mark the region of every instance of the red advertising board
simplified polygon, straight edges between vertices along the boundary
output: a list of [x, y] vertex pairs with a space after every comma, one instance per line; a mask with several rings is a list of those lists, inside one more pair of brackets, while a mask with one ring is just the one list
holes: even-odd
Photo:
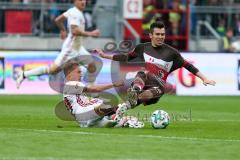
[[7, 10], [9, 11], [5, 11], [5, 32], [8, 33], [32, 33], [32, 12], [30, 11], [23, 11]]

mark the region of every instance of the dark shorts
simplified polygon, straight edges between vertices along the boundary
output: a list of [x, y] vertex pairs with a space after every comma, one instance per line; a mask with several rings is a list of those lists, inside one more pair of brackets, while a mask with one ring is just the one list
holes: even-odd
[[[153, 94], [155, 98], [152, 99], [144, 102], [142, 102], [144, 105], [148, 105], [157, 103], [164, 93], [165, 87], [165, 81], [154, 75], [149, 73], [146, 73], [142, 71], [140, 71], [136, 76], [136, 78], [140, 78], [144, 81], [145, 85], [143, 89], [143, 91], [150, 90]], [[140, 101], [139, 104], [141, 104], [141, 103]]]

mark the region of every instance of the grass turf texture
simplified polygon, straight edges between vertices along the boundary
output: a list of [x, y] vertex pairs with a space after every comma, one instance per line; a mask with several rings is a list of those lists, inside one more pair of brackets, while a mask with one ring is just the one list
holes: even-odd
[[239, 97], [188, 97], [164, 96], [159, 103], [148, 107], [141, 106], [128, 112], [129, 115], [139, 116], [141, 119], [146, 120], [150, 113], [157, 109], [162, 109], [168, 112], [173, 119], [167, 129], [153, 129], [147, 121], [143, 129], [113, 128], [79, 128], [75, 122], [71, 121], [63, 121], [56, 117], [54, 110], [57, 103], [61, 100], [61, 96], [4, 96], [0, 95], [0, 159], [85, 159], [134, 159], [138, 160], [153, 159], [182, 159], [186, 160], [199, 159], [227, 159], [240, 159], [240, 155], [239, 151], [240, 145], [240, 101]]

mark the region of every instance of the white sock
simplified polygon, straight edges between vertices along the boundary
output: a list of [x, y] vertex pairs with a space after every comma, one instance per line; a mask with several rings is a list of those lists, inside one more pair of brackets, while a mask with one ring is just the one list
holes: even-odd
[[115, 121], [111, 120], [108, 119], [106, 115], [105, 117], [104, 117], [100, 120], [96, 122], [95, 127], [105, 127], [109, 128], [114, 126], [115, 125]]
[[37, 76], [45, 74], [49, 74], [49, 66], [40, 66], [42, 67], [38, 67], [27, 71], [24, 71], [24, 76], [26, 77], [33, 76]]

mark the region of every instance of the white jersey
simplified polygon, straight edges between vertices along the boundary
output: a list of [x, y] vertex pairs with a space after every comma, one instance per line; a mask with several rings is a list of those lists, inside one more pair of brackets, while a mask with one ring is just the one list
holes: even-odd
[[75, 25], [78, 26], [83, 32], [85, 29], [85, 20], [82, 11], [81, 11], [75, 7], [73, 7], [62, 14], [67, 18], [68, 30], [68, 35], [63, 44], [61, 52], [55, 60], [54, 62], [57, 66], [61, 66], [68, 62], [71, 59], [78, 57], [79, 64], [86, 65], [93, 62], [94, 60], [89, 52], [83, 47], [82, 42], [82, 36], [74, 36], [71, 31], [71, 25]]
[[63, 93], [64, 97], [75, 95], [82, 95], [83, 93], [83, 89], [84, 91], [85, 86], [82, 82], [76, 81], [69, 81], [67, 82], [66, 82], [64, 86]]
[[[73, 115], [74, 114], [79, 114], [77, 113], [82, 112], [81, 109], [82, 108], [93, 108], [95, 107], [103, 104], [103, 100], [96, 98], [91, 98], [85, 95], [84, 90], [85, 86], [83, 83], [76, 81], [69, 81], [65, 83], [65, 84], [63, 92], [64, 100], [67, 105], [68, 109], [72, 110]], [[67, 104], [66, 102], [67, 100]]]
[[103, 100], [95, 98], [90, 98], [86, 96], [83, 92], [84, 92], [85, 85], [83, 83], [76, 81], [69, 81], [65, 83], [63, 94], [64, 94], [64, 103], [67, 108], [73, 115], [81, 127], [87, 127], [91, 125], [97, 121], [101, 116], [100, 116], [95, 112], [95, 108], [97, 108], [103, 105]]
[[66, 39], [63, 44], [62, 49], [65, 50], [71, 50], [79, 51], [81, 46], [82, 41], [82, 37], [80, 36], [74, 36], [71, 31], [71, 25], [75, 25], [79, 27], [82, 31], [85, 31], [85, 21], [84, 17], [83, 12], [76, 8], [77, 7], [72, 7], [74, 8], [69, 9], [65, 12], [63, 14], [67, 19], [68, 34], [67, 38]]

